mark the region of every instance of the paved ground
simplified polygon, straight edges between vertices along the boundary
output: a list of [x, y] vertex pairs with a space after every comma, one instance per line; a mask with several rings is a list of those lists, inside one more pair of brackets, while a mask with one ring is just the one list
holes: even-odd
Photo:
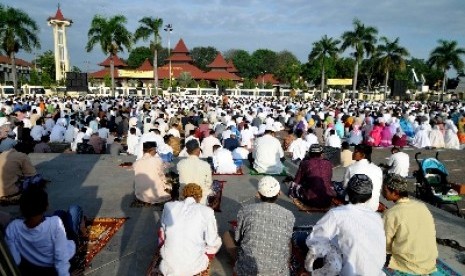
[[[132, 161], [130, 157], [123, 157], [117, 161], [106, 155], [44, 154], [31, 154], [31, 158], [39, 171], [52, 181], [49, 186], [51, 210], [65, 208], [70, 204], [75, 203], [81, 205], [88, 217], [130, 217], [123, 227], [94, 259], [91, 266], [86, 271], [86, 275], [144, 275], [153, 253], [157, 242], [156, 236], [158, 223], [161, 212], [151, 208], [129, 208], [130, 203], [133, 197], [133, 174], [131, 170], [119, 168], [118, 164], [123, 161]], [[253, 202], [259, 177], [247, 175], [241, 176], [213, 177], [217, 179], [227, 180], [223, 196], [222, 213], [216, 213], [220, 234], [229, 229], [228, 221], [234, 219], [237, 212], [241, 205]], [[465, 221], [444, 211], [431, 207], [435, 219], [438, 237], [455, 239], [465, 246]], [[465, 163], [463, 156], [463, 151], [444, 151], [440, 154], [451, 174], [450, 181], [463, 182], [463, 170]], [[319, 214], [306, 214], [299, 212], [286, 196], [281, 196], [277, 203], [294, 212], [296, 219], [296, 225], [313, 224], [323, 215]], [[465, 266], [458, 261], [459, 255], [456, 251], [439, 245], [440, 258], [444, 259], [455, 269], [465, 275]], [[221, 250], [213, 263], [212, 275], [231, 275], [231, 266], [223, 250]], [[386, 162], [385, 158], [390, 154], [388, 150], [376, 149], [373, 155], [374, 163]], [[0, 208], [15, 215], [19, 214], [17, 206], [1, 207]], [[334, 180], [342, 179], [343, 170], [337, 167], [334, 171]], [[424, 156], [434, 156], [434, 151], [423, 151]], [[291, 173], [297, 168], [292, 164], [286, 163]], [[416, 169], [416, 165], [412, 159], [411, 170]], [[406, 150], [413, 157], [415, 150]], [[282, 183], [282, 190], [287, 192], [287, 187]]]

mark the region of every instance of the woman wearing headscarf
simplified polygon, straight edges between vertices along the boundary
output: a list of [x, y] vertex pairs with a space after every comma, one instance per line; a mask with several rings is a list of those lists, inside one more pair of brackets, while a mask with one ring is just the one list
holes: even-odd
[[381, 135], [381, 141], [380, 146], [384, 147], [388, 147], [392, 145], [392, 140], [393, 134], [389, 125], [385, 125], [382, 130]]
[[363, 137], [364, 141], [368, 141], [370, 134], [373, 129], [373, 118], [371, 117], [366, 117], [364, 121], [365, 121], [365, 123], [362, 129]]
[[452, 120], [449, 119], [445, 121], [445, 134], [444, 138], [445, 146], [446, 149], [460, 149], [460, 144], [459, 139], [457, 133], [458, 131]]
[[381, 140], [382, 138], [381, 133], [383, 129], [383, 125], [382, 127], [379, 123], [375, 123], [375, 125], [370, 133], [367, 141], [367, 145], [376, 147], [380, 146]]
[[407, 146], [408, 140], [408, 139], [407, 135], [403, 132], [402, 128], [399, 126], [396, 131], [395, 135], [392, 138], [392, 145], [396, 147], [403, 147]]
[[360, 125], [354, 123], [353, 128], [350, 132], [348, 141], [349, 145], [357, 145], [362, 143], [363, 141], [363, 137], [362, 132], [360, 129]]
[[431, 142], [431, 146], [435, 148], [444, 148], [445, 146], [444, 136], [443, 135], [438, 125], [435, 125], [431, 131], [429, 135], [430, 140]]
[[401, 118], [399, 123], [402, 130], [408, 137], [412, 138], [416, 135], [415, 134], [414, 128], [412, 124], [408, 119], [408, 116], [407, 118], [403, 117], [404, 118]]
[[425, 124], [421, 124], [416, 134], [413, 142], [413, 146], [417, 148], [427, 148], [431, 147], [431, 142], [429, 137], [427, 128]]

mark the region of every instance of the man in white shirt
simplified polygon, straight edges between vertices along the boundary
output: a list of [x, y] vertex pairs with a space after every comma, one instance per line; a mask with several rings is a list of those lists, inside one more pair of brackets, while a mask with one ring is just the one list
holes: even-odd
[[248, 154], [249, 156], [250, 152], [247, 148], [247, 145], [245, 144], [240, 144], [242, 145], [238, 147], [232, 151], [232, 155], [234, 160], [243, 160], [248, 159]]
[[349, 181], [353, 175], [358, 174], [364, 174], [368, 176], [371, 180], [373, 187], [372, 192], [372, 196], [366, 203], [372, 211], [377, 211], [379, 206], [379, 198], [381, 193], [383, 178], [383, 174], [381, 168], [377, 166], [369, 160], [371, 155], [372, 148], [370, 146], [362, 145], [356, 145], [354, 149], [353, 156], [354, 163], [346, 168], [343, 184], [346, 189]]
[[137, 128], [134, 127], [130, 128], [129, 133], [127, 139], [127, 153], [133, 155], [137, 154], [136, 153], [137, 146], [139, 143], [139, 138], [136, 134], [136, 129]]
[[66, 143], [72, 143], [76, 137], [79, 130], [75, 127], [76, 123], [75, 121], [71, 121], [65, 132], [64, 139]]
[[169, 202], [165, 204], [161, 220], [161, 239], [163, 242], [160, 252], [162, 259], [159, 269], [163, 275], [196, 275], [208, 268], [209, 260], [209, 256], [216, 254], [220, 248], [222, 243], [221, 239], [218, 234], [217, 223], [215, 218], [213, 209], [200, 203], [203, 196], [204, 191], [199, 185], [191, 183], [185, 186], [182, 191], [183, 201], [179, 201]]
[[214, 153], [212, 158], [213, 164], [214, 169], [215, 167], [215, 172], [219, 174], [233, 174], [237, 172], [237, 167], [234, 162], [231, 152], [229, 150], [218, 145], [215, 145], [213, 148]]
[[221, 145], [221, 143], [219, 139], [215, 137], [215, 133], [212, 129], [211, 131], [210, 129], [209, 136], [203, 139], [201, 144], [201, 148], [203, 156], [204, 157], [212, 157], [213, 155], [213, 146], [217, 145]]
[[339, 137], [336, 133], [334, 129], [331, 129], [329, 132], [329, 136], [326, 140], [326, 146], [329, 146], [335, 148], [341, 148], [341, 143], [342, 143], [340, 138]]
[[372, 194], [373, 185], [369, 177], [363, 174], [354, 174], [348, 183], [347, 192], [350, 203], [330, 210], [319, 220], [306, 240], [306, 244], [312, 252], [318, 250], [317, 246], [320, 241], [331, 241], [342, 253], [342, 268], [339, 275], [369, 275], [378, 276], [385, 275], [382, 270], [386, 259], [386, 239], [384, 229], [383, 222], [380, 216], [366, 205]]
[[309, 149], [308, 144], [305, 140], [302, 139], [303, 131], [302, 129], [297, 129], [295, 132], [297, 139], [293, 140], [288, 149], [288, 152], [292, 153], [292, 161], [296, 161], [295, 162], [303, 160], [308, 150]]
[[252, 148], [252, 142], [254, 138], [254, 133], [252, 129], [251, 128], [250, 129], [248, 124], [244, 124], [244, 127], [242, 131], [241, 132], [241, 143], [247, 146], [248, 150]]
[[399, 147], [394, 147], [390, 150], [392, 154], [387, 162], [387, 164], [386, 168], [388, 169], [388, 173], [396, 174], [402, 176], [402, 177], [406, 177], [408, 176], [410, 163], [409, 155], [405, 153], [400, 151]]
[[196, 183], [202, 188], [203, 194], [202, 198], [200, 203], [207, 205], [207, 198], [212, 192], [211, 186], [213, 182], [212, 178], [212, 174], [211, 167], [209, 163], [200, 159], [200, 148], [197, 140], [191, 140], [186, 143], [186, 150], [189, 156], [179, 161], [177, 165], [177, 170], [179, 174], [180, 190], [186, 185], [190, 183]]
[[64, 141], [64, 135], [66, 130], [62, 124], [62, 122], [58, 122], [53, 128], [50, 135], [50, 142], [56, 142], [60, 143]]
[[271, 128], [267, 128], [264, 135], [256, 140], [255, 144], [254, 149], [250, 157], [249, 161], [251, 165], [258, 173], [275, 174], [279, 174], [283, 171], [283, 167], [282, 160], [280, 160], [284, 158], [284, 152], [278, 139], [274, 137], [274, 130]]
[[317, 137], [314, 133], [313, 129], [309, 128], [305, 137], [305, 141], [307, 142], [309, 149], [312, 144], [320, 144], [318, 143], [318, 139]]

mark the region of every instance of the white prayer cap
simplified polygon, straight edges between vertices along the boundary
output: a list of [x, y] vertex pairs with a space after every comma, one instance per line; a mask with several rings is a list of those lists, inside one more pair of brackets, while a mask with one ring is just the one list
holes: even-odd
[[262, 196], [270, 198], [276, 196], [280, 191], [280, 184], [278, 180], [271, 176], [265, 176], [259, 181], [258, 186], [258, 191]]

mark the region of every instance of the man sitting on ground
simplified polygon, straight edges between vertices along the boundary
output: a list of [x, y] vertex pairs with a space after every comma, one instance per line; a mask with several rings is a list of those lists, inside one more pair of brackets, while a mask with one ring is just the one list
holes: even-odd
[[213, 148], [213, 158], [212, 156], [213, 166], [216, 174], [233, 174], [237, 173], [237, 167], [234, 162], [231, 152], [227, 149], [223, 148], [219, 145], [215, 145]]
[[339, 248], [342, 253], [343, 258], [342, 269], [340, 275], [385, 275], [382, 271], [386, 258], [386, 251], [385, 244], [386, 240], [383, 227], [383, 223], [379, 215], [364, 204], [371, 198], [372, 194], [373, 185], [369, 177], [363, 174], [355, 174], [351, 178], [348, 184], [347, 193], [350, 203], [330, 210], [319, 220], [308, 237], [306, 243], [309, 248], [322, 241], [331, 241]]
[[323, 149], [319, 144], [313, 144], [310, 148], [308, 158], [302, 161], [298, 169], [292, 185], [289, 191], [289, 195], [299, 200], [306, 205], [319, 208], [326, 208], [330, 206], [333, 199], [336, 195], [331, 181], [332, 177], [332, 163], [322, 157]]
[[223, 239], [226, 249], [235, 262], [235, 271], [237, 276], [252, 275], [289, 275], [290, 247], [290, 241], [295, 221], [294, 215], [288, 210], [275, 203], [280, 194], [280, 184], [276, 179], [271, 176], [265, 176], [259, 181], [258, 188], [258, 192], [261, 202], [243, 206], [239, 211], [237, 215], [237, 226], [234, 233], [226, 232]]
[[303, 134], [303, 130], [298, 128], [295, 132], [296, 137], [297, 137], [290, 145], [288, 149], [288, 152], [292, 153], [292, 161], [297, 162], [299, 162], [304, 159], [309, 148], [309, 146], [307, 142], [302, 138]]
[[85, 228], [82, 210], [79, 206], [74, 205], [69, 208], [68, 212], [64, 211], [56, 211], [55, 216], [47, 217], [44, 215], [48, 207], [48, 195], [42, 188], [35, 186], [31, 186], [23, 192], [20, 202], [20, 210], [25, 219], [16, 219], [9, 224], [6, 231], [6, 241], [10, 249], [10, 251], [22, 275], [69, 275], [70, 266], [70, 260], [75, 254], [77, 246], [81, 235], [85, 235]]
[[202, 189], [202, 198], [199, 202], [203, 204], [207, 204], [207, 198], [212, 192], [211, 186], [213, 181], [212, 178], [212, 171], [209, 163], [200, 159], [199, 157], [201, 152], [199, 144], [197, 140], [193, 139], [187, 142], [185, 146], [186, 150], [189, 155], [188, 157], [181, 160], [177, 165], [177, 170], [179, 174], [179, 180], [181, 189], [189, 183], [195, 183], [199, 185]]
[[349, 143], [345, 141], [345, 142], [342, 143], [341, 160], [341, 166], [345, 168], [354, 163], [354, 161], [352, 158], [353, 153], [350, 149], [350, 147]]
[[5, 197], [9, 198], [21, 195], [22, 187], [21, 182], [23, 177], [30, 177], [38, 174], [35, 168], [32, 164], [28, 156], [24, 153], [20, 152], [14, 148], [0, 154], [0, 168], [2, 168], [0, 171], [0, 198]]
[[436, 260], [438, 256], [438, 252], [436, 242], [436, 234], [434, 220], [430, 212], [424, 203], [414, 200], [409, 199], [408, 194], [408, 183], [404, 178], [398, 175], [389, 174], [384, 181], [383, 190], [383, 195], [387, 200], [395, 202], [394, 206], [386, 211], [383, 217], [386, 236], [386, 249], [388, 254], [391, 254], [388, 264], [389, 268], [408, 274], [421, 275], [433, 274], [436, 270]]
[[49, 136], [42, 136], [41, 138], [41, 142], [35, 145], [34, 148], [34, 153], [51, 153], [51, 149], [48, 143], [49, 141]]
[[410, 158], [408, 154], [404, 152], [403, 152], [397, 147], [393, 147], [391, 150], [391, 155], [386, 165], [382, 164], [380, 166], [385, 168], [388, 172], [386, 173], [397, 174], [403, 177], [407, 177], [409, 172], [410, 162]]
[[253, 151], [249, 156], [249, 161], [251, 165], [258, 173], [271, 174], [278, 174], [282, 173], [283, 169], [284, 153], [280, 143], [278, 139], [274, 137], [274, 132], [273, 128], [267, 128], [263, 136], [257, 139], [256, 140], [255, 145]]
[[199, 203], [203, 197], [203, 189], [197, 184], [190, 183], [184, 186], [182, 192], [184, 201], [166, 202], [161, 219], [161, 239], [163, 243], [160, 252], [162, 259], [159, 268], [163, 275], [195, 275], [207, 269], [209, 265], [209, 257], [215, 254], [220, 248], [222, 243], [221, 239], [218, 235], [217, 224], [213, 209]]
[[135, 175], [135, 195], [137, 199], [143, 202], [151, 204], [163, 203], [171, 199], [170, 193], [166, 192], [172, 188], [167, 183], [164, 172], [164, 168], [162, 160], [156, 155], [156, 142], [145, 142], [143, 145], [144, 154], [142, 158], [136, 161], [133, 166]]

